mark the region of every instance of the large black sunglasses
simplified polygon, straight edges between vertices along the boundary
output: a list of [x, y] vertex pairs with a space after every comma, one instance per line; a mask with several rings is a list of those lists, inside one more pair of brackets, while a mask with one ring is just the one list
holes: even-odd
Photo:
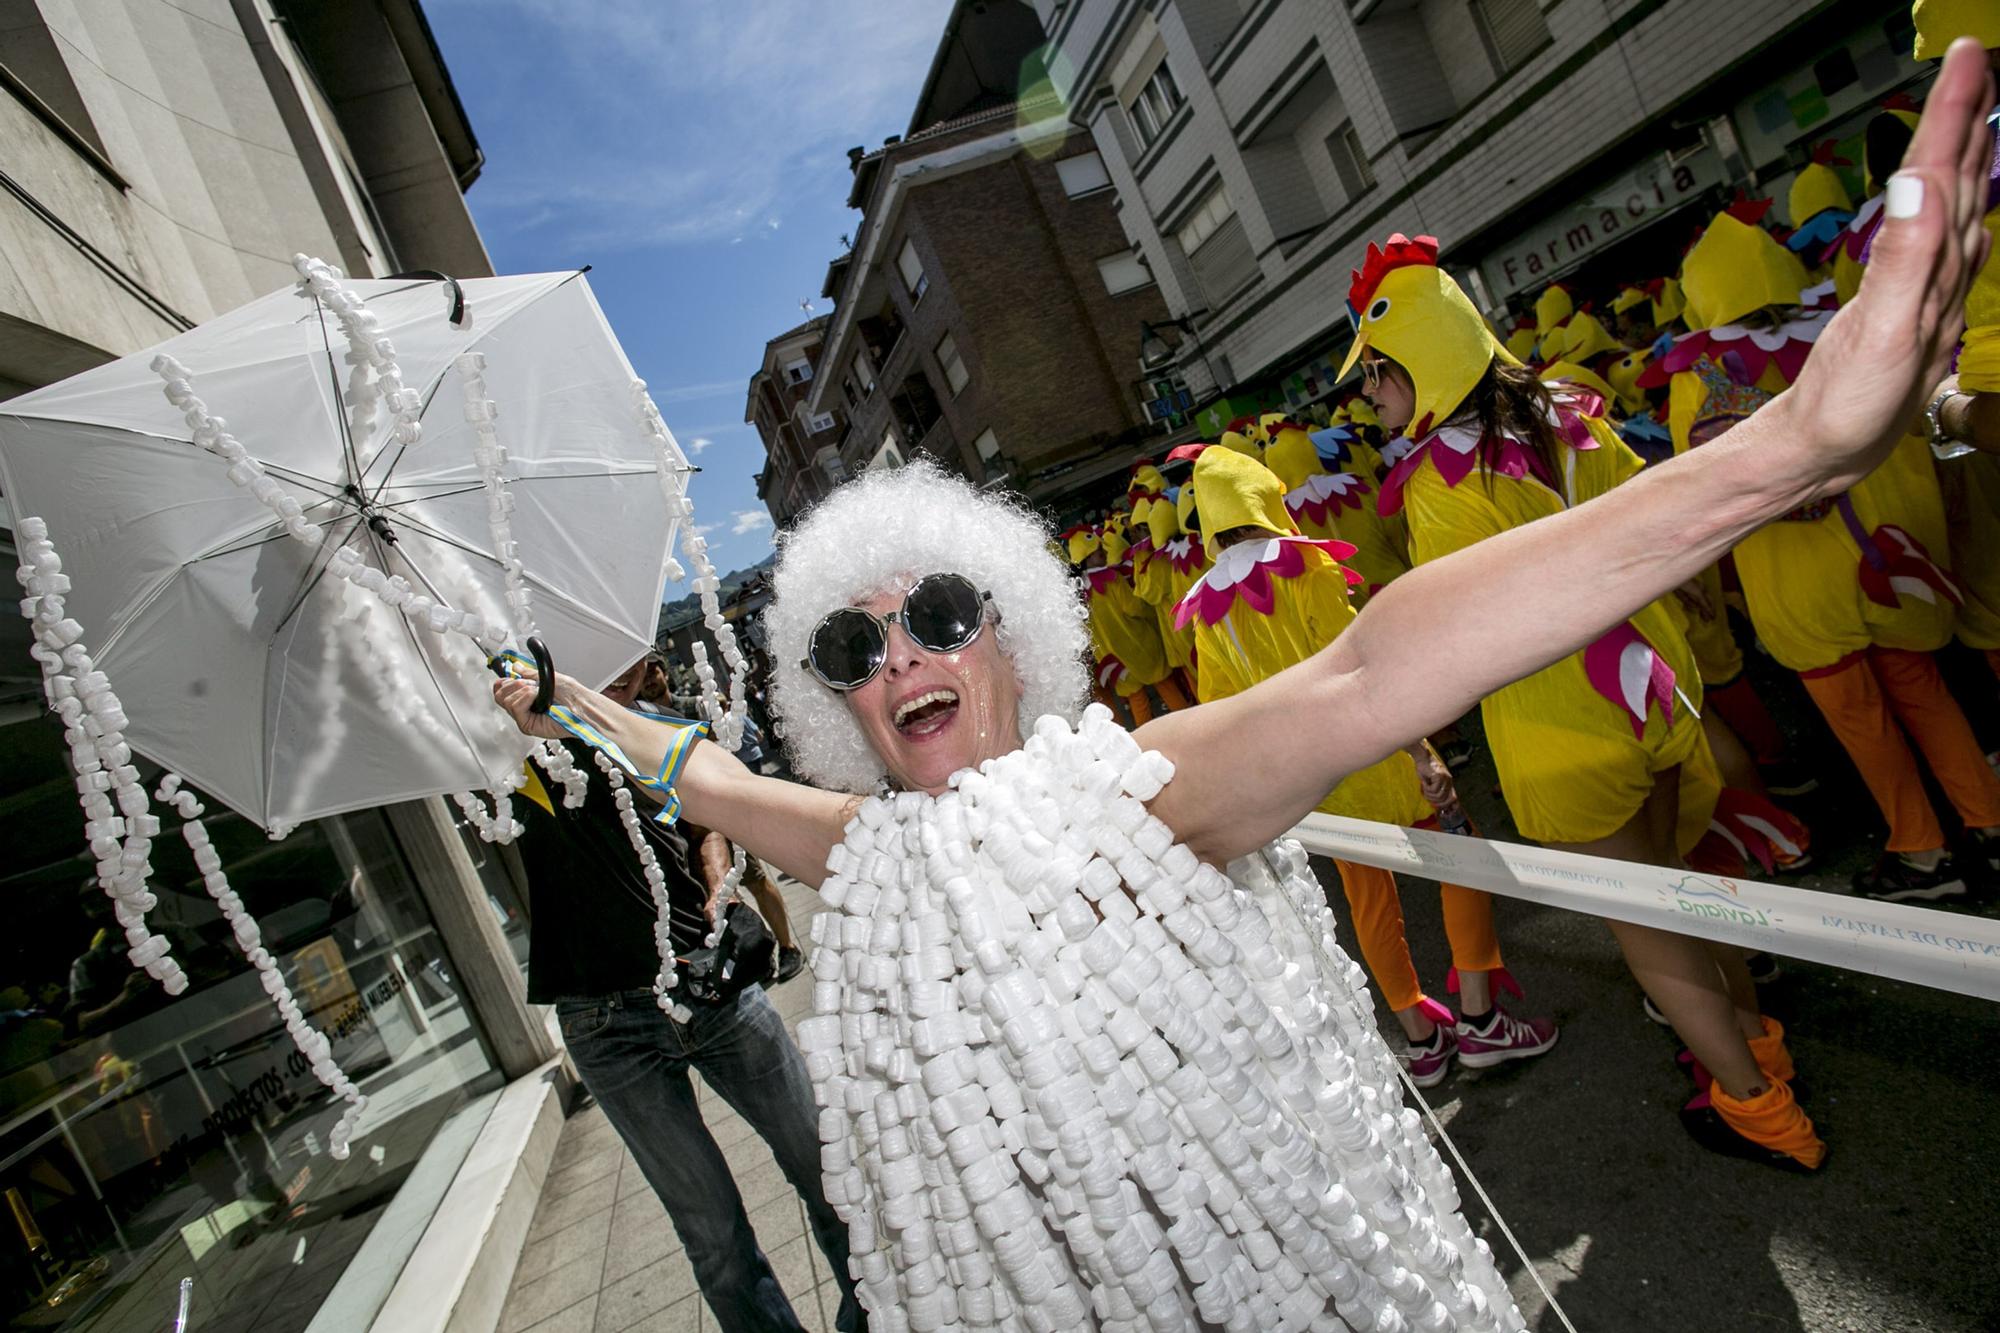
[[910, 588], [900, 609], [880, 618], [860, 607], [841, 607], [822, 617], [809, 636], [807, 657], [800, 664], [829, 688], [846, 692], [864, 686], [883, 668], [888, 652], [888, 625], [898, 622], [916, 646], [933, 653], [950, 653], [963, 649], [977, 638], [985, 623], [985, 605], [991, 598], [960, 574], [944, 573], [927, 575]]

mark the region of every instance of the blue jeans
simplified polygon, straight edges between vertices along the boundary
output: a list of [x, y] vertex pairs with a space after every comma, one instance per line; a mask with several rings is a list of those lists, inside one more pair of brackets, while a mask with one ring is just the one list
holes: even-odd
[[847, 1230], [823, 1198], [816, 1107], [801, 1055], [763, 991], [752, 986], [727, 1005], [695, 1009], [688, 1023], [678, 1023], [662, 1012], [648, 989], [556, 1002], [563, 1037], [586, 1087], [597, 1100], [662, 1201], [682, 1243], [704, 1297], [725, 1333], [799, 1331], [801, 1327], [754, 1236], [729, 1167], [702, 1119], [688, 1074], [691, 1067], [756, 1130], [805, 1204], [814, 1235], [843, 1293], [835, 1327], [846, 1332], [866, 1327], [848, 1268]]

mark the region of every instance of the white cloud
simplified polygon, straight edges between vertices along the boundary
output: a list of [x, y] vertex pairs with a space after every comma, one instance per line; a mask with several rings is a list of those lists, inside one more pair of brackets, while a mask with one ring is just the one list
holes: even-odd
[[713, 440], [706, 436], [696, 436], [689, 442], [689, 452], [699, 455], [713, 444]]
[[720, 523], [710, 523], [706, 524], [697, 524], [691, 529], [695, 536], [705, 537], [714, 532], [720, 527]]
[[771, 518], [767, 511], [760, 510], [733, 511], [732, 517], [734, 521], [730, 531], [731, 535], [745, 535], [765, 529], [771, 525]]
[[[784, 202], [800, 190], [807, 175], [845, 183], [844, 148], [903, 129], [948, 14], [948, 0], [803, 5], [787, 0], [736, 0], [729, 4], [662, 4], [655, 0], [505, 0], [525, 21], [521, 75], [532, 61], [538, 84], [561, 96], [560, 112], [525, 95], [516, 158], [490, 164], [473, 203], [481, 211], [505, 212], [519, 226], [545, 229], [575, 250], [727, 240], [780, 227]], [[479, 22], [500, 6], [493, 0], [433, 0], [437, 8], [476, 8]]]
[[650, 394], [656, 404], [666, 404], [704, 400], [729, 395], [741, 395], [746, 394], [749, 376], [741, 376], [733, 379], [686, 385], [674, 386]]

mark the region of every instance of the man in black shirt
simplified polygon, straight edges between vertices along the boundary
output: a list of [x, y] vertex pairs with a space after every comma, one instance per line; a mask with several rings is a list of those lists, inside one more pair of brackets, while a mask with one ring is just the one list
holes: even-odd
[[[586, 746], [569, 741], [571, 756], [590, 781], [582, 807], [566, 808], [560, 783], [539, 769], [526, 792], [526, 833], [517, 843], [531, 884], [530, 1001], [555, 1004], [564, 1039], [581, 1076], [664, 1203], [706, 1300], [724, 1330], [752, 1333], [802, 1328], [752, 1231], [728, 1165], [702, 1119], [688, 1075], [692, 1068], [759, 1133], [804, 1201], [814, 1234], [844, 1292], [835, 1327], [846, 1331], [865, 1327], [849, 1273], [846, 1230], [822, 1195], [816, 1108], [801, 1055], [761, 988], [750, 986], [719, 1006], [696, 1005], [685, 1023], [662, 1011], [650, 989], [661, 966], [654, 943], [655, 904], [608, 786]], [[710, 928], [709, 893], [689, 867], [689, 846], [679, 830], [654, 821], [649, 803], [641, 801], [638, 818], [666, 880], [674, 952], [682, 956], [701, 945]], [[630, 707], [644, 675], [643, 660], [603, 692]]]

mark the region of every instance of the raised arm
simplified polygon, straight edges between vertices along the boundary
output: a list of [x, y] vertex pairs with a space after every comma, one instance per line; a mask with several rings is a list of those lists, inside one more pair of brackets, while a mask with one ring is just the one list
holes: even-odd
[[[720, 746], [702, 740], [691, 751], [675, 784], [687, 820], [719, 834], [816, 889], [824, 877], [827, 858], [862, 799], [756, 774]], [[568, 677], [558, 675], [555, 698], [619, 746], [639, 769], [657, 773], [676, 729], [619, 706]], [[507, 679], [494, 683], [495, 699], [527, 734], [557, 739], [567, 735], [550, 718], [527, 711], [536, 690], [533, 680]]]
[[[1961, 39], [1950, 51], [1921, 125], [1889, 190], [1889, 207], [1860, 293], [1827, 327], [1795, 386], [1723, 436], [1592, 501], [1417, 568], [1376, 595], [1349, 629], [1316, 656], [1231, 699], [1158, 718], [1138, 730], [1140, 742], [1176, 761], [1177, 775], [1152, 809], [1198, 854], [1218, 862], [1254, 849], [1292, 826], [1341, 778], [1457, 717], [1485, 695], [1566, 656], [1712, 563], [1750, 532], [1801, 504], [1842, 491], [1872, 471], [1905, 431], [1960, 335], [1965, 288], [1985, 258], [1988, 237], [1980, 223], [1985, 204], [1991, 85], [1978, 44]], [[1578, 551], [1591, 554], [1589, 576], [1576, 576]]]

